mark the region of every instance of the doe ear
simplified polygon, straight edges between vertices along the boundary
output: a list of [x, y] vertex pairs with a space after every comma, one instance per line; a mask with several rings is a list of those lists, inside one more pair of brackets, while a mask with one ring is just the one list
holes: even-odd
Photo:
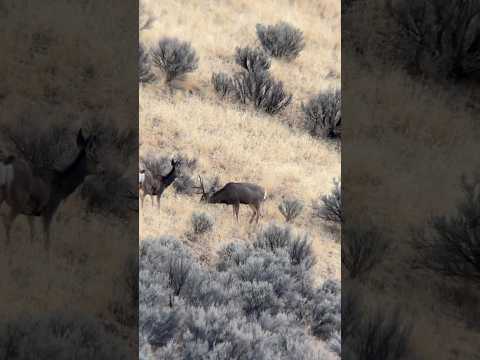
[[85, 148], [87, 142], [83, 134], [83, 133], [82, 129], [80, 129], [77, 135], [77, 146], [80, 148]]

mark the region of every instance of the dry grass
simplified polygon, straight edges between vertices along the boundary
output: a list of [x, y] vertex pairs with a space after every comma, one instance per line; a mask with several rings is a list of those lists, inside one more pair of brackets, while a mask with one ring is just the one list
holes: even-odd
[[[314, 139], [287, 126], [301, 120], [300, 103], [322, 89], [339, 85], [340, 65], [340, 7], [338, 1], [269, 1], [265, 2], [235, 1], [221, 2], [212, 0], [207, 2], [146, 1], [146, 9], [159, 19], [151, 29], [141, 32], [141, 41], [150, 47], [163, 36], [172, 36], [191, 42], [200, 57], [199, 69], [189, 78], [201, 88], [202, 96], [188, 96], [181, 93], [169, 98], [162, 81], [140, 88], [140, 156], [153, 151], [167, 156], [179, 152], [199, 159], [197, 173], [208, 177], [218, 176], [223, 184], [229, 181], [249, 181], [258, 183], [266, 188], [268, 196], [259, 228], [271, 221], [284, 222], [277, 207], [284, 196], [294, 196], [304, 201], [307, 206], [294, 223], [299, 232], [310, 232], [318, 258], [318, 281], [330, 277], [340, 279], [340, 255], [339, 232], [318, 221], [312, 220], [310, 202], [331, 191], [333, 177], [340, 177], [340, 154], [334, 146]], [[304, 31], [306, 47], [299, 57], [290, 63], [273, 60], [272, 71], [277, 78], [283, 81], [287, 90], [293, 93], [294, 103], [282, 116], [272, 117], [256, 113], [251, 109], [218, 100], [209, 82], [212, 72], [238, 70], [233, 59], [236, 46], [257, 45], [255, 23], [270, 24], [281, 20], [290, 22]], [[140, 213], [140, 238], [164, 235], [174, 235], [186, 241], [185, 234], [190, 228], [190, 218], [193, 211], [206, 211], [215, 218], [213, 234], [191, 245], [203, 260], [211, 261], [220, 246], [237, 239], [248, 240], [259, 229], [248, 225], [249, 210], [241, 206], [239, 226], [234, 222], [231, 209], [221, 205], [204, 205], [199, 203], [199, 196], [178, 196], [169, 188], [163, 196], [160, 210], [151, 207], [150, 198], [145, 202], [146, 206]]]
[[[437, 285], [443, 281], [433, 274], [424, 274], [411, 268], [411, 260], [415, 254], [407, 242], [411, 239], [410, 226], [423, 226], [431, 215], [451, 214], [461, 197], [460, 178], [462, 174], [471, 175], [480, 165], [478, 158], [478, 139], [480, 128], [474, 114], [466, 110], [465, 99], [456, 90], [446, 90], [416, 81], [397, 71], [383, 71], [369, 72], [353, 63], [357, 60], [351, 56], [346, 88], [342, 89], [344, 96], [353, 102], [347, 109], [356, 109], [356, 114], [343, 113], [346, 118], [355, 119], [356, 126], [345, 128], [343, 166], [348, 169], [349, 175], [344, 177], [342, 185], [349, 190], [344, 193], [345, 212], [363, 220], [363, 214], [369, 216], [369, 220], [379, 225], [393, 245], [393, 249], [383, 263], [376, 269], [368, 286], [370, 301], [380, 306], [391, 303], [403, 309], [402, 318], [415, 324], [411, 338], [412, 351], [420, 358], [450, 359], [453, 355], [462, 358], [476, 358], [479, 350], [479, 333], [468, 328], [459, 311], [445, 303], [445, 299], [439, 296]], [[360, 94], [355, 90], [361, 88], [366, 90]], [[428, 331], [429, 337], [422, 336]]]
[[[131, 13], [108, 2], [100, 4], [91, 0], [76, 3], [50, 2], [46, 7], [45, 3], [7, 2], [1, 12], [0, 38], [10, 56], [0, 59], [4, 81], [0, 87], [0, 125], [16, 127], [21, 116], [25, 115], [42, 130], [61, 120], [70, 126], [73, 134], [94, 115], [102, 119], [114, 119], [114, 125], [122, 128], [132, 123], [131, 103], [126, 99], [120, 106], [118, 98], [131, 99], [133, 89], [118, 81], [120, 71], [127, 66], [136, 66], [135, 54], [120, 57], [115, 54], [125, 54], [125, 39], [127, 27], [119, 28], [118, 23], [108, 22], [106, 12], [114, 19], [124, 19]], [[78, 189], [60, 207], [51, 225], [51, 255], [49, 264], [44, 248], [41, 219], [36, 219], [36, 240], [31, 244], [26, 216], [19, 216], [13, 225], [10, 248], [5, 246], [4, 226], [0, 223], [0, 270], [2, 274], [0, 312], [2, 318], [16, 318], [20, 315], [36, 316], [52, 311], [94, 314], [111, 322], [116, 320], [109, 308], [122, 282], [121, 277], [127, 258], [132, 256], [131, 234], [137, 232], [135, 216], [125, 223], [98, 215], [93, 216], [85, 213], [85, 202], [81, 200]], [[14, 148], [2, 138], [1, 147], [8, 152]], [[1, 218], [9, 207], [4, 203], [0, 209]], [[92, 69], [93, 75], [84, 77]], [[131, 161], [137, 165], [136, 155]], [[96, 40], [92, 41], [92, 33]]]

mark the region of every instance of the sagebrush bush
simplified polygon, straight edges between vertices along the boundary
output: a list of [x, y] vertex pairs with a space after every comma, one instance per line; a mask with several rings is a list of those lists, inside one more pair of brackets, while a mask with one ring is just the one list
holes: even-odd
[[275, 81], [268, 72], [257, 66], [256, 70], [250, 71], [246, 70], [235, 74], [231, 77], [223, 73], [214, 73], [212, 76], [212, 83], [216, 92], [222, 97], [229, 95], [235, 100], [243, 104], [252, 103], [256, 109], [260, 110], [272, 115], [279, 113], [287, 107], [292, 102], [292, 95], [286, 92], [281, 81]]
[[188, 42], [183, 42], [175, 38], [170, 38], [166, 37], [159, 40], [158, 45], [152, 49], [152, 60], [154, 65], [156, 66], [166, 74], [166, 81], [168, 82], [178, 77], [194, 71], [198, 68], [198, 59], [196, 52]]
[[134, 256], [130, 255], [127, 259], [125, 264], [124, 271], [119, 274], [118, 275], [115, 280], [115, 295], [109, 306], [109, 308], [119, 323], [125, 326], [137, 326], [138, 318], [138, 303], [139, 293], [138, 272], [139, 274], [138, 257], [136, 252]]
[[141, 83], [151, 83], [155, 78], [154, 74], [151, 72], [151, 68], [150, 55], [144, 48], [140, 43], [138, 48], [139, 52], [138, 65], [138, 81]]
[[177, 177], [173, 185], [174, 190], [178, 194], [193, 195], [195, 192], [194, 188], [195, 182], [193, 176], [193, 172], [197, 166], [197, 158], [190, 158], [182, 154], [177, 154], [176, 158], [180, 163], [177, 172]]
[[480, 175], [477, 174], [470, 182], [466, 177], [462, 177], [462, 185], [463, 197], [456, 207], [456, 214], [449, 216], [434, 216], [430, 219], [425, 228], [414, 229], [413, 236], [413, 245], [417, 252], [417, 257], [415, 261], [415, 266], [435, 272], [444, 276], [467, 280], [476, 283], [480, 278]]
[[287, 107], [292, 102], [292, 95], [286, 92], [281, 81], [275, 81], [268, 72], [258, 69], [255, 71], [245, 71], [235, 74], [232, 83], [233, 88], [232, 91], [237, 100], [244, 104], [249, 102], [253, 104], [256, 109], [260, 110], [272, 115], [279, 113]]
[[328, 340], [329, 339], [341, 331], [341, 310], [340, 291], [338, 291], [339, 285], [335, 284], [335, 290], [332, 292], [331, 283], [325, 283], [318, 291], [313, 311], [313, 315], [311, 328], [314, 335], [324, 340]]
[[372, 226], [364, 225], [349, 224], [342, 238], [342, 263], [347, 270], [350, 278], [355, 278], [369, 272], [384, 259], [385, 254], [389, 247], [388, 242], [383, 238], [378, 229]]
[[261, 24], [256, 24], [256, 30], [258, 38], [264, 50], [272, 56], [277, 57], [285, 58], [289, 60], [296, 58], [305, 47], [304, 37], [302, 31], [285, 22], [281, 22], [274, 25], [265, 26]]
[[303, 202], [297, 199], [284, 199], [278, 207], [279, 210], [284, 217], [286, 222], [291, 222], [293, 221], [302, 213], [304, 206]]
[[330, 90], [323, 92], [311, 99], [305, 104], [302, 103], [302, 110], [304, 114], [304, 127], [312, 136], [320, 138], [327, 138], [332, 139], [341, 138], [341, 93], [339, 89], [335, 90]]
[[205, 234], [209, 232], [213, 229], [214, 223], [214, 222], [213, 218], [209, 215], [203, 212], [199, 213], [198, 212], [194, 212], [191, 217], [192, 230], [195, 235], [201, 235]]
[[392, 17], [400, 29], [393, 41], [402, 54], [398, 58], [407, 61], [406, 65], [414, 74], [428, 74], [443, 78], [466, 78], [471, 76], [480, 75], [480, 48], [477, 43], [480, 36], [480, 28], [478, 24], [478, 16], [480, 9], [480, 2], [469, 0], [464, 1], [448, 0], [433, 1], [429, 0], [395, 1], [387, 0], [388, 15]]
[[53, 170], [65, 166], [77, 153], [77, 147], [75, 143], [75, 134], [70, 127], [63, 122], [53, 123], [46, 129], [41, 127], [36, 121], [37, 114], [33, 111], [28, 111], [20, 116], [18, 120], [14, 125], [8, 124], [3, 124], [1, 128], [2, 139], [16, 150], [22, 157], [36, 168], [48, 170]]
[[224, 73], [213, 73], [212, 76], [211, 81], [214, 88], [214, 89], [218, 95], [219, 94], [222, 98], [228, 95], [233, 88], [233, 82], [232, 78], [228, 75]]
[[341, 193], [341, 184], [339, 180], [333, 178], [334, 188], [331, 193], [332, 194], [322, 196], [320, 200], [316, 202], [314, 202], [312, 206], [313, 210], [313, 215], [323, 220], [341, 224], [343, 221], [342, 200]]
[[361, 304], [354, 293], [351, 293], [342, 295], [342, 302], [348, 306], [344, 306], [342, 316], [344, 324], [348, 322], [348, 330], [344, 327], [342, 331], [342, 357], [348, 360], [365, 359], [377, 359], [398, 360], [408, 358], [409, 352], [409, 340], [411, 332], [411, 327], [401, 320], [400, 314], [397, 310], [391, 313], [378, 309], [372, 312], [365, 311], [365, 306]]
[[267, 54], [262, 50], [258, 48], [244, 47], [246, 48], [238, 48], [237, 46], [235, 56], [235, 62], [243, 68], [248, 71], [256, 71], [257, 69], [264, 70], [268, 70], [271, 65], [271, 61]]
[[267, 55], [262, 50], [248, 47], [246, 48], [236, 48], [235, 62], [245, 70], [236, 73], [232, 76], [224, 73], [213, 73], [211, 81], [215, 91], [222, 98], [229, 96], [235, 100], [243, 104], [251, 103], [257, 109], [272, 115], [279, 113], [287, 107], [292, 101], [292, 95], [285, 90], [281, 81], [276, 81], [268, 71], [270, 64], [270, 60]]
[[[220, 250], [217, 262], [212, 269], [199, 264], [182, 243], [172, 238], [146, 239], [140, 244], [140, 273], [139, 277], [140, 291], [140, 355], [146, 358], [151, 357], [175, 359], [198, 359], [212, 357], [223, 359], [280, 359], [285, 360], [295, 358], [310, 360], [331, 356], [320, 353], [306, 327], [312, 322], [315, 305], [322, 302], [322, 296], [339, 295], [339, 289], [328, 282], [318, 292], [315, 288], [310, 268], [314, 262], [313, 254], [310, 243], [303, 237], [294, 236], [291, 231], [274, 224], [259, 234], [253, 246], [243, 242], [231, 243]], [[337, 334], [332, 333], [332, 344]]]
[[84, 359], [131, 359], [131, 353], [127, 347], [125, 342], [107, 331], [101, 322], [85, 316], [85, 314], [79, 315], [53, 313], [38, 317], [26, 317], [19, 319], [0, 322], [0, 357], [5, 359], [18, 360], [48, 360], [53, 358], [58, 359], [73, 359], [77, 358]]

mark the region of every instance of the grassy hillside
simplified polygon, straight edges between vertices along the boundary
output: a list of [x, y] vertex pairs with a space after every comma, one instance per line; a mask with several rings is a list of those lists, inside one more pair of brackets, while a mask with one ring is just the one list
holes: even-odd
[[[322, 90], [339, 86], [340, 66], [340, 8], [338, 1], [323, 0], [319, 2], [307, 1], [280, 1], [256, 2], [246, 1], [216, 2], [145, 1], [145, 10], [157, 19], [151, 28], [140, 32], [140, 40], [147, 48], [155, 45], [161, 37], [168, 36], [191, 42], [199, 57], [199, 68], [186, 80], [200, 88], [199, 94], [189, 95], [182, 91], [170, 96], [159, 72], [159, 81], [140, 87], [140, 157], [150, 152], [166, 156], [181, 153], [199, 161], [194, 175], [200, 174], [206, 178], [218, 176], [222, 184], [231, 181], [250, 181], [264, 186], [268, 194], [263, 216], [258, 227], [248, 225], [249, 208], [241, 206], [239, 225], [234, 221], [230, 207], [200, 204], [198, 196], [177, 195], [171, 187], [163, 195], [160, 211], [152, 206], [149, 198], [140, 214], [140, 228], [141, 238], [164, 235], [173, 235], [187, 242], [202, 259], [211, 261], [220, 247], [235, 239], [247, 239], [271, 221], [284, 222], [277, 207], [283, 198], [293, 196], [303, 201], [306, 206], [301, 216], [293, 224], [299, 232], [310, 233], [318, 260], [317, 268], [318, 280], [329, 278], [340, 279], [340, 248], [338, 230], [312, 217], [311, 202], [333, 190], [332, 178], [340, 178], [340, 153], [335, 145], [314, 138], [297, 128], [302, 119], [301, 103]], [[233, 60], [236, 46], [258, 46], [255, 28], [256, 23], [271, 24], [285, 20], [304, 31], [306, 47], [293, 62], [272, 59], [271, 73], [283, 82], [286, 89], [293, 94], [293, 101], [283, 113], [273, 116], [258, 113], [253, 108], [219, 100], [210, 83], [211, 73], [222, 71], [231, 72], [240, 70]], [[215, 219], [215, 225], [211, 235], [194, 243], [188, 241], [184, 235], [190, 228], [190, 218], [193, 211], [205, 211]]]
[[[343, 95], [348, 102], [343, 115], [348, 119], [353, 119], [355, 125], [345, 129], [343, 165], [350, 173], [343, 178], [345, 213], [359, 224], [369, 222], [375, 224], [391, 247], [380, 264], [363, 279], [343, 280], [344, 289], [361, 283], [355, 296], [366, 296], [365, 303], [387, 314], [397, 308], [401, 311], [399, 325], [412, 324], [412, 329], [407, 338], [407, 351], [404, 358], [433, 359], [477, 359], [479, 354], [478, 303], [478, 281], [459, 277], [446, 277], [435, 271], [425, 271], [425, 266], [434, 256], [411, 246], [415, 238], [412, 228], [433, 232], [430, 223], [433, 216], [458, 217], [458, 206], [465, 198], [461, 186], [461, 178], [463, 174], [470, 180], [478, 171], [478, 142], [479, 130], [475, 99], [478, 95], [478, 84], [471, 86], [466, 80], [454, 82], [435, 72], [412, 76], [406, 71], [405, 58], [396, 53], [403, 38], [402, 30], [395, 29], [396, 23], [383, 7], [384, 1], [357, 1], [343, 14], [345, 23], [344, 36], [346, 47], [343, 51], [344, 61]], [[458, 244], [464, 244], [458, 230], [452, 237]], [[444, 260], [458, 259], [446, 250]], [[342, 240], [344, 248], [352, 239], [345, 235]], [[349, 346], [347, 338], [343, 336], [344, 350]], [[362, 339], [360, 332], [351, 339]], [[438, 244], [444, 243], [444, 239], [439, 237]], [[363, 311], [362, 316], [368, 315], [368, 311]]]

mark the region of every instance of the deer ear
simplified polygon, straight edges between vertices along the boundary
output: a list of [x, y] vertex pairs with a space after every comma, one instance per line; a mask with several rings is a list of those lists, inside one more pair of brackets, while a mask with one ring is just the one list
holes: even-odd
[[84, 148], [86, 145], [86, 140], [83, 134], [82, 129], [80, 129], [77, 135], [77, 146], [80, 148]]

